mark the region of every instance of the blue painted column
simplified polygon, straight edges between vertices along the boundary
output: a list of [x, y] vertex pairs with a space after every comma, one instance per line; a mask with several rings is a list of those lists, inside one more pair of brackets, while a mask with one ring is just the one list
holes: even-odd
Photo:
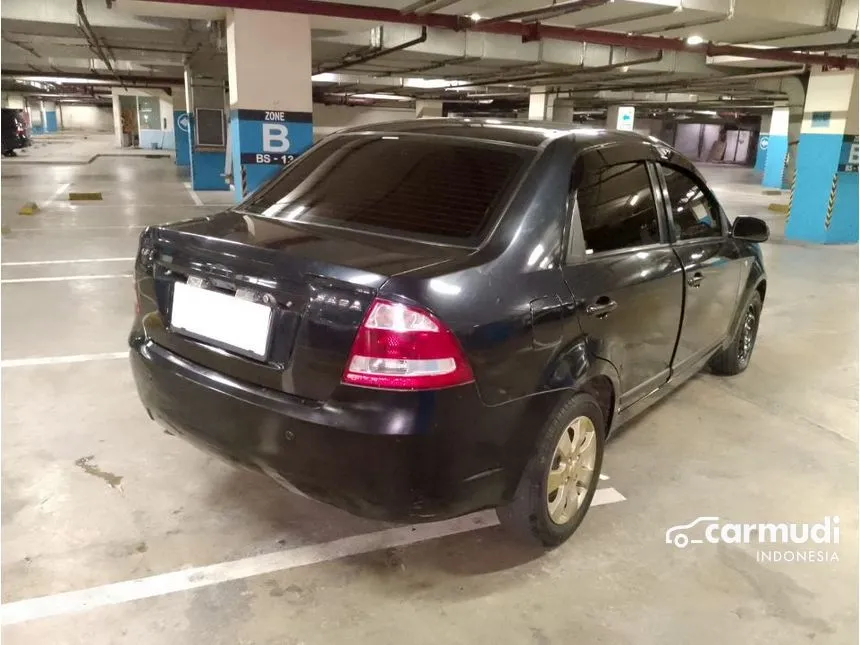
[[313, 143], [311, 65], [311, 37], [309, 16], [274, 12], [234, 9], [227, 13], [227, 50], [230, 98], [230, 149], [234, 198], [238, 203], [310, 147]]
[[191, 164], [190, 141], [190, 118], [188, 113], [183, 110], [174, 110], [173, 115], [175, 143], [175, 162], [177, 166], [187, 167]]
[[858, 242], [858, 72], [850, 71], [814, 72], [810, 77], [799, 142], [794, 193], [786, 228], [786, 239], [832, 244]]
[[769, 133], [761, 133], [759, 139], [756, 152], [756, 156], [754, 168], [755, 170], [764, 173], [766, 162], [769, 144]]
[[234, 175], [234, 193], [236, 201], [240, 201], [288, 164], [313, 144], [312, 114], [308, 112], [288, 112], [272, 110], [231, 109], [230, 120], [233, 168], [238, 170]]
[[56, 104], [51, 101], [44, 101], [42, 104], [42, 111], [44, 118], [43, 124], [44, 132], [49, 133], [58, 132], [58, 122], [56, 108]]
[[783, 189], [783, 184], [786, 155], [788, 151], [788, 141], [789, 107], [778, 107], [773, 109], [768, 137], [767, 152], [763, 167], [762, 185], [771, 188]]

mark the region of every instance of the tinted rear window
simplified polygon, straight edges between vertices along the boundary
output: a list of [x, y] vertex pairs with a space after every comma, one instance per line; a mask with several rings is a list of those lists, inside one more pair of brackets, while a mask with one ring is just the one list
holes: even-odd
[[336, 138], [302, 156], [279, 177], [250, 197], [239, 209], [280, 219], [339, 226], [355, 229], [408, 235], [412, 237], [451, 238], [464, 242], [477, 239], [495, 218], [505, 195], [532, 152], [493, 144], [454, 141], [437, 137], [386, 135], [357, 135]]

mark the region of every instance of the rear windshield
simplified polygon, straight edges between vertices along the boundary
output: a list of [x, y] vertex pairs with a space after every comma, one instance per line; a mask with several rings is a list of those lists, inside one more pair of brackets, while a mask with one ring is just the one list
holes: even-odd
[[476, 242], [496, 218], [503, 201], [515, 178], [533, 153], [529, 150], [489, 143], [464, 141], [424, 136], [376, 135], [352, 135], [334, 138], [303, 155], [282, 174], [249, 198], [239, 209], [268, 217], [420, 238], [444, 239], [464, 243]]

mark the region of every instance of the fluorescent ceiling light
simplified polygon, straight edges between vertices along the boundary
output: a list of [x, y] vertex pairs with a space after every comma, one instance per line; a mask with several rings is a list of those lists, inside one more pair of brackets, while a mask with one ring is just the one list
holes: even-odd
[[457, 86], [466, 84], [466, 81], [458, 80], [448, 80], [435, 78], [431, 79], [419, 78], [406, 78], [403, 83], [405, 87], [415, 87], [425, 89], [437, 89], [441, 88], [452, 89], [456, 89]]
[[469, 17], [473, 22], [477, 22], [481, 20], [482, 16], [478, 13], [477, 12], [473, 12]]
[[702, 36], [693, 34], [686, 39], [687, 44], [692, 45], [699, 45], [705, 42], [705, 40]]
[[20, 81], [31, 82], [31, 81], [58, 84], [68, 83], [79, 84], [112, 84], [117, 82], [114, 80], [107, 80], [77, 77], [57, 77], [37, 76], [15, 76], [16, 80]]
[[314, 74], [311, 78], [312, 82], [335, 82], [339, 79], [336, 74], [328, 72]]
[[358, 98], [376, 100], [408, 101], [412, 101], [411, 97], [389, 94], [369, 93], [364, 94], [354, 94], [349, 96], [352, 98]]

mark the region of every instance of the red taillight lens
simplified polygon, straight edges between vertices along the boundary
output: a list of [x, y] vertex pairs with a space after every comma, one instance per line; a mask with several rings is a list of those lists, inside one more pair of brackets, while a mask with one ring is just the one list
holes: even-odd
[[444, 388], [474, 381], [472, 372], [455, 337], [438, 319], [422, 309], [376, 298], [371, 305], [354, 341], [342, 379], [344, 383], [369, 387], [411, 390]]

